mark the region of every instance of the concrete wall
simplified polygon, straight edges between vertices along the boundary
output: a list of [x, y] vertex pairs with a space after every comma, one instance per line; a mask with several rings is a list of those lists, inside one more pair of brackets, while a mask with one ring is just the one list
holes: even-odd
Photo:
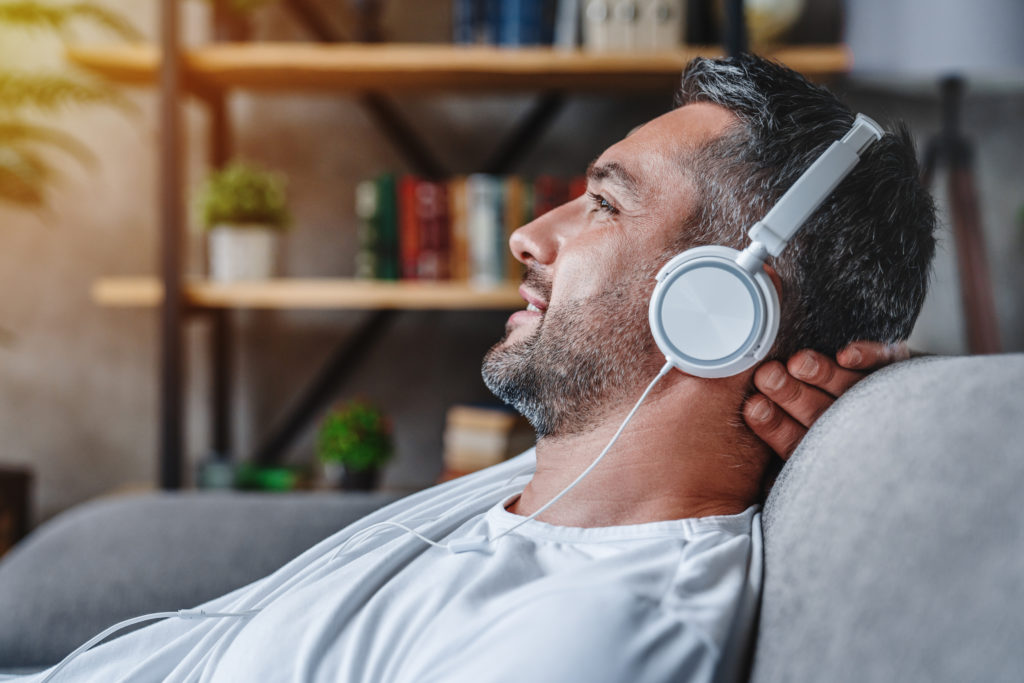
[[[0, 326], [16, 333], [14, 344], [0, 348], [0, 464], [29, 464], [35, 471], [37, 520], [102, 492], [156, 479], [158, 317], [154, 310], [100, 309], [89, 301], [89, 285], [99, 276], [149, 274], [157, 270], [157, 99], [149, 90], [128, 91], [140, 110], [136, 116], [100, 108], [72, 109], [52, 120], [94, 149], [99, 163], [86, 170], [69, 163], [48, 218], [0, 207]], [[289, 177], [297, 229], [288, 237], [286, 273], [298, 276], [351, 275], [354, 240], [352, 185], [384, 169], [402, 169], [402, 162], [351, 99], [341, 95], [275, 96], [237, 94], [231, 101], [238, 153], [284, 171]], [[429, 484], [437, 474], [444, 411], [451, 403], [489, 399], [479, 377], [479, 359], [502, 332], [503, 313], [404, 313], [338, 398], [358, 393], [383, 403], [395, 417], [399, 453], [385, 480], [388, 487], [411, 488]], [[332, 351], [366, 314], [353, 312], [236, 312], [236, 453], [247, 454]], [[1021, 259], [1024, 247], [1016, 212], [1024, 202], [1024, 169], [1015, 154], [1023, 147], [1024, 95], [972, 96], [964, 120], [978, 147], [978, 177], [1005, 346], [1009, 350], [1024, 350]], [[621, 99], [576, 97], [520, 168], [524, 172], [579, 173], [599, 151], [670, 105], [669, 94]], [[522, 97], [409, 97], [395, 100], [442, 159], [455, 171], [473, 171], [501, 131], [508, 129], [530, 100]], [[952, 239], [945, 237], [928, 303], [913, 340], [918, 348], [946, 353], [963, 351]], [[849, 83], [841, 85], [856, 108], [881, 118], [906, 117], [921, 140], [937, 127], [934, 98], [923, 95], [899, 95]], [[205, 455], [208, 442], [206, 328], [200, 321], [189, 328], [188, 453], [193, 463]], [[445, 40], [448, 32], [448, 0], [391, 0], [384, 20], [388, 35], [394, 40]], [[0, 61], [30, 65], [59, 64], [59, 45], [39, 37], [7, 36], [0, 37]], [[186, 156], [190, 189], [203, 180], [205, 115], [195, 104], [186, 108], [189, 143]], [[257, 38], [304, 39], [302, 32], [281, 9], [267, 8], [256, 17]], [[106, 0], [155, 39], [157, 4]], [[202, 42], [206, 35], [206, 4], [183, 3], [188, 42]], [[313, 434], [307, 434], [289, 456], [295, 463], [309, 460]], [[198, 241], [192, 237], [190, 272], [200, 272]], [[102, 42], [103, 34], [83, 31], [82, 38]]]

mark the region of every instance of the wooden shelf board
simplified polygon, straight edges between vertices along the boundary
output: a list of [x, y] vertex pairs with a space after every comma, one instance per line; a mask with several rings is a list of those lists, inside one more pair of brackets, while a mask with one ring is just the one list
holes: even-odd
[[[212, 308], [307, 309], [486, 310], [509, 310], [526, 306], [514, 283], [507, 283], [491, 288], [476, 287], [464, 282], [448, 282], [408, 281], [392, 282], [343, 279], [299, 279], [290, 278], [248, 282], [219, 283], [202, 280], [191, 280], [185, 283], [185, 299], [190, 305]], [[156, 307], [163, 301], [163, 286], [157, 277], [137, 277], [133, 278], [104, 278], [95, 282], [92, 288], [92, 298], [98, 305], [116, 307]]]
[[[466, 91], [547, 90], [589, 91], [674, 89], [683, 66], [695, 56], [721, 56], [722, 50], [715, 46], [692, 46], [664, 52], [646, 53], [591, 54], [580, 51], [561, 51], [550, 48], [507, 48], [434, 44], [348, 44], [328, 45], [296, 42], [223, 43], [183, 50], [183, 81], [192, 90], [239, 88], [257, 90], [299, 91], [320, 90], [395, 91], [431, 90]], [[130, 85], [156, 84], [160, 59], [159, 48], [148, 43], [110, 46], [69, 46], [66, 53], [71, 62], [115, 81]], [[765, 53], [812, 78], [845, 72], [850, 66], [850, 56], [843, 45], [786, 46]]]

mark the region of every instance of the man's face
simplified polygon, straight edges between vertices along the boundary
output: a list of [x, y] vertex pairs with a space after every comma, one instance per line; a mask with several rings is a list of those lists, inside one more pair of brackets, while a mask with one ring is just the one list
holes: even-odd
[[735, 119], [727, 110], [712, 104], [695, 104], [676, 109], [648, 123], [605, 151], [588, 169], [587, 192], [515, 231], [509, 244], [517, 259], [528, 267], [520, 292], [530, 306], [508, 318], [505, 336], [484, 358], [483, 377], [490, 390], [528, 417], [540, 437], [561, 436], [582, 432], [622, 404], [631, 404], [661, 364], [647, 321], [647, 310], [656, 272], [672, 254], [668, 251], [698, 204], [693, 182], [687, 176], [686, 160], [703, 145], [722, 134]]

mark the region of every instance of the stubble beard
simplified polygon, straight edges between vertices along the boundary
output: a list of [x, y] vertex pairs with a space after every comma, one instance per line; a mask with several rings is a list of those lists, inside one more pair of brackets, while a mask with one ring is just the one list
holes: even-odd
[[[486, 354], [481, 371], [485, 384], [496, 396], [517, 410], [532, 424], [539, 438], [558, 438], [586, 432], [622, 404], [633, 402], [653, 373], [657, 372], [656, 346], [646, 321], [651, 277], [634, 276], [590, 297], [569, 301], [546, 311], [529, 338], [507, 345], [508, 334]], [[550, 301], [550, 286], [532, 269], [525, 279], [526, 286]]]

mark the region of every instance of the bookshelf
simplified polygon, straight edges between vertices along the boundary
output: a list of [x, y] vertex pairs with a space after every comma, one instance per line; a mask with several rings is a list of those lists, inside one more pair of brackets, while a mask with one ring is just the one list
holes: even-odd
[[[254, 455], [257, 462], [273, 462], [332, 395], [401, 310], [508, 310], [524, 306], [513, 283], [484, 291], [459, 282], [393, 282], [284, 278], [270, 281], [226, 284], [184, 277], [182, 145], [187, 144], [181, 119], [182, 94], [194, 95], [206, 106], [210, 119], [209, 156], [212, 166], [223, 165], [231, 156], [231, 123], [227, 101], [234, 91], [346, 93], [362, 106], [415, 173], [428, 177], [442, 176], [445, 170], [386, 97], [393, 93], [533, 93], [538, 99], [480, 170], [505, 174], [559, 112], [569, 94], [590, 92], [608, 95], [642, 91], [672, 93], [684, 65], [696, 56], [719, 56], [745, 49], [741, 0], [726, 0], [731, 11], [725, 38], [728, 50], [715, 46], [691, 46], [650, 54], [593, 54], [544, 48], [507, 48], [429, 44], [350, 44], [311, 3], [294, 0], [284, 2], [316, 42], [219, 42], [238, 39], [222, 0], [213, 0], [213, 33], [217, 42], [192, 48], [181, 44], [178, 0], [160, 0], [160, 44], [66, 47], [67, 61], [117, 84], [160, 89], [160, 276], [104, 277], [93, 284], [92, 297], [97, 304], [110, 307], [160, 308], [160, 398], [159, 475], [162, 488], [180, 488], [184, 470], [184, 327], [197, 313], [210, 321], [211, 451], [226, 457], [231, 454], [231, 311], [238, 309], [355, 309], [369, 312], [361, 327], [343, 342]], [[820, 81], [848, 71], [851, 59], [842, 45], [783, 46], [765, 54]]]
[[[550, 48], [508, 48], [419, 44], [225, 43], [182, 51], [182, 64], [184, 87], [195, 92], [229, 89], [276, 91], [342, 91], [461, 92], [561, 90], [579, 92], [669, 91], [676, 86], [683, 66], [695, 56], [722, 56], [722, 50], [714, 46], [692, 46], [666, 52], [648, 53], [592, 54], [580, 51], [561, 51]], [[156, 45], [135, 45], [67, 48], [67, 57], [73, 63], [121, 84], [156, 85], [161, 53]], [[779, 48], [766, 54], [811, 77], [826, 77], [847, 71], [851, 57], [841, 45], [811, 45]]]
[[[201, 280], [186, 280], [183, 287], [185, 302], [192, 306], [206, 308], [288, 309], [417, 310], [507, 310], [525, 306], [516, 285], [510, 283], [490, 288], [476, 287], [466, 282], [450, 281], [383, 281], [323, 278], [312, 279], [294, 278], [280, 278], [264, 281], [223, 283]], [[91, 293], [93, 301], [102, 306], [117, 307], [156, 307], [163, 303], [163, 285], [157, 277], [136, 277], [132, 278], [104, 278], [94, 282]]]

